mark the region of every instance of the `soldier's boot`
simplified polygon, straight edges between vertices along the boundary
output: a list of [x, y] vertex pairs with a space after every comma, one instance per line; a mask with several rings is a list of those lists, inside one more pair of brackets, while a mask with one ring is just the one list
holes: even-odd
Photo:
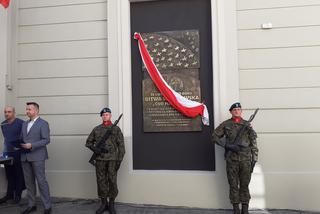
[[111, 198], [110, 197], [109, 204], [109, 213], [112, 214], [116, 214], [116, 212], [114, 204], [115, 199]]
[[103, 197], [101, 200], [101, 204], [99, 208], [98, 209], [97, 211], [96, 209], [96, 214], [103, 214], [105, 210], [106, 212], [108, 209], [108, 203], [107, 199], [103, 199]]
[[248, 209], [249, 205], [244, 203], [242, 205], [241, 214], [249, 214]]
[[238, 203], [234, 203], [233, 206], [233, 214], [240, 214], [240, 210], [239, 205]]

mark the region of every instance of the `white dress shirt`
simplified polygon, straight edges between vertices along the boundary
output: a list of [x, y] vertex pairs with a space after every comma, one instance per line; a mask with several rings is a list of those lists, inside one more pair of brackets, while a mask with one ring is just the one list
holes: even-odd
[[39, 116], [35, 118], [34, 119], [29, 121], [27, 125], [27, 132], [28, 134], [31, 128], [35, 122], [39, 117]]

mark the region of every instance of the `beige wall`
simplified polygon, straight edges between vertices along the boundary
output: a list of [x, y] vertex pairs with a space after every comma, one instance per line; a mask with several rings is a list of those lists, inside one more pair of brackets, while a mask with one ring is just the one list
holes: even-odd
[[[47, 165], [47, 172], [53, 196], [91, 198], [96, 198], [96, 190], [94, 169], [87, 162], [91, 154], [84, 146], [85, 140], [92, 127], [99, 123], [97, 112], [108, 103], [116, 114], [124, 112], [124, 118], [120, 124], [125, 136], [127, 152], [119, 174], [120, 193], [118, 199], [122, 202], [210, 208], [229, 208], [228, 189], [222, 150], [217, 148], [215, 172], [176, 171], [148, 171], [132, 169], [132, 147], [131, 76], [129, 0], [19, 0], [12, 4], [13, 12], [11, 29], [13, 34], [11, 61], [11, 77], [14, 88], [12, 92], [7, 92], [6, 103], [16, 105], [20, 116], [24, 117], [24, 105], [26, 101], [33, 100], [39, 102], [42, 116], [49, 121], [52, 133], [52, 142], [49, 146], [50, 159]], [[226, 107], [239, 98], [245, 107], [246, 118], [256, 106], [262, 108], [253, 124], [259, 135], [260, 160], [253, 175], [251, 187], [252, 197], [251, 207], [262, 208], [280, 208], [314, 210], [320, 210], [317, 200], [320, 196], [318, 156], [319, 124], [316, 116], [319, 110], [320, 103], [316, 98], [319, 91], [319, 30], [319, 1], [286, 0], [281, 2], [274, 0], [240, 0], [236, 1], [212, 0], [213, 27], [214, 95], [215, 124], [229, 117]], [[274, 28], [270, 30], [260, 30], [260, 24], [271, 22]], [[0, 94], [0, 101], [4, 100], [5, 94]], [[5, 73], [2, 66], [0, 72], [1, 77]], [[0, 42], [3, 35], [0, 30]], [[2, 93], [6, 90], [1, 88]]]
[[[5, 98], [6, 86], [5, 88], [6, 83], [7, 63], [8, 58], [7, 51], [8, 29], [7, 31], [8, 23], [8, 11], [6, 10], [0, 5], [0, 121], [3, 121], [4, 118], [2, 112], [3, 109], [5, 104]], [[5, 181], [4, 173], [4, 169], [3, 166], [0, 166], [0, 181]], [[0, 196], [4, 195], [5, 183], [7, 182], [0, 182]], [[3, 145], [3, 138], [1, 134], [0, 136], [0, 154], [2, 153]]]
[[15, 33], [13, 61], [14, 68], [11, 74], [14, 86], [14, 90], [10, 95], [20, 117], [24, 118], [25, 103], [31, 100], [39, 103], [41, 116], [49, 122], [51, 130], [51, 143], [48, 147], [50, 159], [47, 163], [47, 172], [52, 194], [56, 196], [71, 197], [96, 197], [96, 188], [94, 170], [88, 163], [90, 153], [84, 146], [86, 138], [91, 129], [101, 121], [98, 114], [101, 108], [108, 104], [107, 45], [107, 2], [103, 0], [22, 0], [13, 2], [10, 7], [14, 7], [16, 13], [13, 18], [14, 22], [11, 30]]
[[[47, 164], [47, 173], [53, 196], [95, 198], [96, 194], [95, 175], [94, 170], [87, 162], [90, 152], [84, 148], [85, 139], [93, 126], [99, 122], [96, 112], [108, 102], [116, 114], [123, 111], [125, 115], [121, 124], [125, 136], [127, 152], [119, 177], [120, 193], [118, 201], [145, 204], [161, 204], [177, 206], [206, 207], [228, 207], [227, 188], [222, 150], [218, 150], [217, 159], [217, 172], [169, 171], [136, 171], [132, 170], [131, 95], [130, 38], [129, 1], [109, 0], [108, 4], [104, 1], [72, 1], [46, 0], [42, 1], [30, 0], [20, 0], [14, 8], [17, 13], [14, 17], [13, 31], [16, 37], [13, 47], [13, 62], [14, 68], [12, 75], [14, 90], [10, 95], [12, 102], [17, 108], [20, 115], [24, 115], [24, 103], [30, 99], [39, 102], [42, 116], [50, 122], [52, 136], [52, 142], [49, 146], [50, 159]], [[226, 3], [222, 1], [212, 1], [213, 21], [213, 30], [215, 61], [220, 61], [213, 66], [220, 71], [215, 73], [220, 86], [214, 91], [217, 95], [216, 100], [221, 104], [214, 107], [219, 111], [238, 97], [238, 90], [224, 90], [229, 85], [237, 85], [237, 72], [235, 12], [235, 2]], [[222, 110], [222, 114], [217, 114], [215, 120], [221, 120], [226, 113]], [[108, 27], [112, 28], [107, 37], [107, 17]]]
[[[260, 107], [261, 109], [254, 123], [259, 135], [260, 159], [259, 158], [261, 179], [263, 179], [264, 189], [261, 196], [265, 198], [265, 206], [271, 208], [286, 208], [310, 210], [320, 210], [318, 200], [320, 196], [320, 169], [319, 164], [320, 158], [318, 154], [320, 137], [320, 125], [318, 115], [320, 104], [318, 97], [320, 90], [320, 27], [320, 1], [312, 1], [290, 0], [286, 1], [264, 0], [239, 0], [237, 5], [238, 47], [240, 82], [240, 98], [247, 111], [247, 115], [255, 108]], [[262, 23], [272, 23], [273, 28], [268, 30], [261, 29]]]

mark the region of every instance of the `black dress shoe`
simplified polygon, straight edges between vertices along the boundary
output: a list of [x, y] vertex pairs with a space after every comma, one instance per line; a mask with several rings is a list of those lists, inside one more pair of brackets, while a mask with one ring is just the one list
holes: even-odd
[[12, 199], [11, 199], [6, 202], [9, 204], [16, 204], [16, 202]]
[[0, 199], [0, 204], [8, 202], [6, 201], [10, 199], [6, 196], [4, 196], [4, 197]]
[[28, 207], [22, 212], [20, 213], [23, 214], [28, 214], [37, 210], [37, 207], [35, 206], [31, 206], [33, 207]]
[[21, 200], [21, 197], [15, 197], [13, 201], [14, 204], [19, 204]]
[[44, 214], [51, 214], [51, 208], [47, 209], [45, 209], [44, 212]]

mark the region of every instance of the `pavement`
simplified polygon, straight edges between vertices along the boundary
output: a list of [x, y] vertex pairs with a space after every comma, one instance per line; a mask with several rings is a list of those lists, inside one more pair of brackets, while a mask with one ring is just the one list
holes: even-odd
[[[182, 207], [157, 206], [155, 205], [141, 205], [120, 203], [116, 203], [117, 214], [232, 214], [232, 210], [222, 209], [205, 209]], [[53, 205], [52, 214], [94, 214], [99, 205], [98, 200], [82, 199], [76, 199], [54, 198], [53, 201]], [[27, 202], [24, 198], [18, 205], [10, 204], [4, 204], [0, 205], [0, 214], [18, 214], [27, 206]], [[303, 214], [320, 213], [320, 212], [310, 212], [295, 210], [275, 210], [271, 209], [265, 210], [257, 210], [250, 210], [249, 213], [252, 214]], [[43, 209], [39, 200], [37, 203], [38, 210], [31, 214], [38, 214], [43, 213]], [[109, 214], [106, 211], [105, 214]]]

